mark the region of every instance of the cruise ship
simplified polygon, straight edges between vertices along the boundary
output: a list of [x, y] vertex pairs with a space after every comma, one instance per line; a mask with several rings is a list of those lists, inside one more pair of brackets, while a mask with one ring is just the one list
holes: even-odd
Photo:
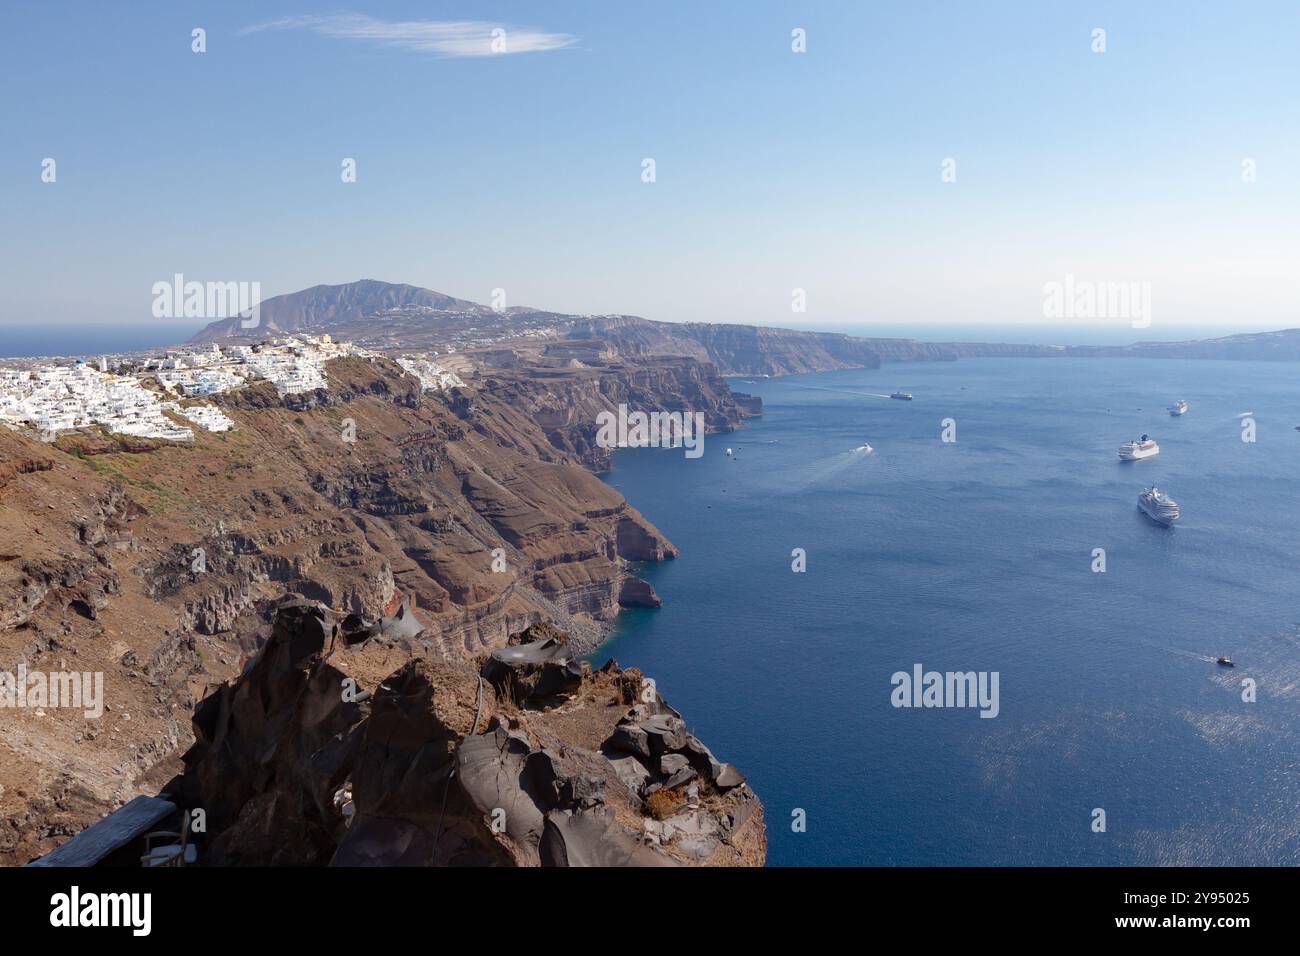
[[913, 395], [910, 393], [902, 391], [897, 391], [888, 396], [892, 399], [907, 401], [913, 400]]
[[1139, 440], [1129, 441], [1119, 446], [1118, 453], [1119, 459], [1126, 461], [1138, 460], [1155, 456], [1159, 453], [1159, 447], [1156, 441], [1144, 433]]
[[1184, 415], [1189, 409], [1188, 403], [1184, 400], [1180, 399], [1168, 408], [1169, 415], [1176, 417]]
[[1180, 517], [1180, 509], [1178, 503], [1153, 485], [1150, 489], [1145, 490], [1139, 495], [1138, 506], [1151, 519], [1165, 526], [1169, 526]]

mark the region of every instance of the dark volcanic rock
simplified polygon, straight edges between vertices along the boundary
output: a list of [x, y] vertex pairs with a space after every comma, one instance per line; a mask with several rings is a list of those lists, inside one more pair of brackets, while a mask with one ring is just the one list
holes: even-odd
[[541, 638], [528, 642], [517, 642], [513, 637], [507, 646], [492, 651], [482, 670], [482, 677], [491, 683], [498, 693], [521, 705], [573, 692], [581, 682], [583, 674], [582, 667], [574, 658], [568, 646], [567, 638], [561, 633], [539, 635], [531, 629], [516, 637], [532, 635]]
[[[687, 789], [698, 773], [690, 757], [667, 752], [695, 741], [661, 699], [611, 711], [607, 701], [628, 674], [611, 665], [595, 673], [578, 668], [575, 701], [556, 712], [517, 711], [466, 663], [414, 659], [381, 681], [369, 678], [384, 653], [373, 640], [350, 646], [342, 640], [330, 611], [306, 602], [289, 602], [277, 611], [270, 637], [242, 677], [205, 698], [194, 714], [196, 745], [185, 755], [185, 773], [170, 790], [183, 806], [206, 808], [205, 862], [220, 864], [375, 865], [604, 865], [761, 864], [766, 849], [760, 803], [743, 786], [713, 796], [707, 805], [682, 797], [677, 814], [661, 821], [645, 815], [639, 792], [652, 777], [665, 777], [653, 786]], [[610, 759], [582, 743], [610, 733], [641, 734], [643, 760], [660, 751], [653, 776], [636, 757]], [[538, 655], [543, 666], [563, 656], [564, 634], [545, 624], [528, 629], [534, 640], [507, 649]], [[349, 684], [375, 688], [350, 701]], [[617, 730], [607, 722], [628, 715]]]
[[234, 684], [224, 684], [196, 706], [193, 723], [196, 744], [184, 756], [186, 796], [191, 805], [204, 808], [212, 841], [210, 861], [220, 864], [321, 864], [333, 854], [337, 824], [331, 803], [333, 794], [345, 781], [359, 741], [356, 732], [368, 710], [364, 703], [344, 701], [341, 691], [344, 675], [323, 661], [335, 635], [325, 610], [306, 602], [280, 608], [269, 640], [245, 676]]

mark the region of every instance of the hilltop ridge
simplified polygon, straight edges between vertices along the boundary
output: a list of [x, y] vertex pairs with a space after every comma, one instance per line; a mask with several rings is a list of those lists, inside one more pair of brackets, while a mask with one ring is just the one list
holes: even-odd
[[876, 368], [885, 362], [954, 361], [964, 357], [1112, 357], [1300, 360], [1300, 328], [1176, 342], [1138, 342], [1125, 346], [1060, 346], [986, 342], [925, 342], [910, 338], [856, 336], [837, 332], [803, 330], [734, 323], [670, 322], [629, 315], [574, 315], [521, 306], [498, 310], [485, 305], [409, 285], [364, 280], [332, 286], [322, 285], [265, 300], [261, 308], [261, 327], [244, 330], [237, 318], [214, 321], [191, 340], [196, 343], [255, 340], [277, 332], [326, 332], [378, 349], [431, 348], [458, 350], [516, 345], [529, 342], [600, 341], [621, 357], [680, 356], [713, 363], [725, 375], [783, 375], [854, 368]]

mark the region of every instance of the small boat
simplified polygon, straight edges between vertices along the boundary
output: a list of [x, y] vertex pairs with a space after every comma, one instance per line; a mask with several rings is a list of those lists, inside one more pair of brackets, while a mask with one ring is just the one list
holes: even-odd
[[869, 443], [865, 443], [858, 447], [855, 451], [867, 453], [872, 453], [875, 449]]
[[727, 448], [726, 450], [726, 454], [729, 458], [733, 455], [733, 451], [731, 448]]
[[910, 393], [902, 391], [897, 391], [888, 396], [892, 399], [907, 401], [913, 400], [913, 395]]
[[1231, 667], [1235, 666], [1234, 662], [1227, 656], [1221, 656], [1216, 659], [1216, 664], [1224, 666]]
[[1169, 414], [1174, 417], [1185, 415], [1189, 408], [1188, 404], [1185, 400], [1179, 399], [1172, 405], [1168, 407]]

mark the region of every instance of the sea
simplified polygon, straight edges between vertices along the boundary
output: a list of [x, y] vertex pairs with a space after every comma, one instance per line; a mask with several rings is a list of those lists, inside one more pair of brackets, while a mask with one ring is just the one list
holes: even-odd
[[102, 354], [142, 351], [185, 342], [208, 323], [200, 321], [160, 321], [148, 323], [90, 322], [72, 323], [0, 323], [0, 357], [27, 358], [45, 356], [76, 357], [96, 357]]
[[[710, 435], [698, 460], [672, 449], [621, 450], [605, 478], [682, 550], [678, 559], [639, 568], [664, 600], [662, 609], [627, 611], [592, 659], [642, 668], [719, 758], [739, 766], [766, 806], [770, 865], [1296, 865], [1300, 859], [1300, 372], [1290, 363], [1127, 359], [967, 359], [785, 377], [731, 379], [732, 388], [762, 397], [765, 412], [737, 433]], [[895, 676], [918, 667], [927, 671], [999, 675], [996, 717], [974, 707], [895, 707]], [[1165, 529], [1137, 511], [1137, 494], [1154, 482], [1181, 503], [1182, 519]], [[1116, 446], [1146, 433], [1158, 440], [1158, 458], [1122, 464]], [[1181, 397], [1191, 411], [1176, 419], [1165, 408]], [[915, 394], [911, 403], [888, 398], [898, 388]]]

